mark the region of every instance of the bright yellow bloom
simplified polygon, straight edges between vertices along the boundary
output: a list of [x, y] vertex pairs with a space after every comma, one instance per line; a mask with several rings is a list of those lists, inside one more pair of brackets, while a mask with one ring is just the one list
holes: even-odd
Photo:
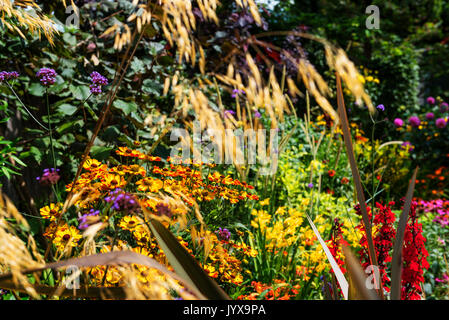
[[62, 251], [68, 246], [75, 247], [78, 245], [78, 241], [82, 238], [82, 236], [77, 228], [73, 226], [64, 225], [59, 227], [58, 226], [53, 242], [57, 248], [58, 250]]
[[163, 186], [163, 182], [159, 179], [148, 178], [144, 178], [136, 182], [136, 185], [138, 185], [137, 190], [140, 191], [149, 191], [155, 193], [159, 191]]
[[60, 215], [63, 205], [62, 203], [53, 204], [55, 203], [50, 203], [50, 205], [42, 208], [41, 207], [40, 212], [41, 216], [45, 219], [49, 219], [51, 221], [56, 221], [57, 217]]
[[140, 222], [138, 218], [134, 216], [126, 216], [122, 218], [119, 224], [120, 227], [126, 230], [132, 231], [138, 226]]
[[113, 174], [107, 174], [103, 176], [102, 183], [102, 189], [105, 190], [109, 190], [117, 188], [121, 188], [125, 186], [126, 182], [122, 176]]

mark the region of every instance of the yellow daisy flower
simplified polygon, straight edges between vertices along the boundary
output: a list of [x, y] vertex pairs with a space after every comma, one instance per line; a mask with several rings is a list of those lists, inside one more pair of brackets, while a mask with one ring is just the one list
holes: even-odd
[[54, 204], [55, 203], [50, 203], [50, 205], [42, 208], [41, 207], [40, 212], [41, 216], [45, 219], [49, 219], [51, 221], [56, 221], [57, 217], [60, 215], [63, 205], [62, 203], [58, 203]]

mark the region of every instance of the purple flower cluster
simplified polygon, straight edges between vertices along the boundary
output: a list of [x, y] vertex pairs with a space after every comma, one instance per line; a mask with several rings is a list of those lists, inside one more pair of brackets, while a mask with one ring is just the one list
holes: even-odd
[[420, 200], [418, 203], [418, 209], [426, 213], [430, 212], [435, 214], [433, 222], [438, 223], [442, 226], [445, 227], [449, 225], [449, 200], [443, 199], [438, 199], [434, 200], [428, 200], [430, 201]]
[[51, 168], [47, 168], [43, 170], [43, 174], [41, 177], [37, 177], [36, 180], [40, 182], [43, 185], [53, 185], [57, 183], [59, 181], [60, 177], [59, 173], [60, 169]]
[[254, 113], [254, 116], [257, 118], [261, 118], [261, 114], [257, 109]]
[[40, 80], [41, 84], [45, 86], [49, 86], [55, 83], [57, 74], [54, 69], [48, 68], [42, 68], [37, 72], [36, 76], [41, 79]]
[[442, 118], [438, 118], [435, 123], [436, 127], [437, 127], [441, 129], [446, 127], [447, 123], [446, 119]]
[[171, 210], [168, 205], [162, 203], [158, 203], [156, 206], [156, 211], [157, 215], [161, 216], [165, 216], [170, 218], [173, 216], [173, 212]]
[[381, 111], [383, 111], [381, 112], [385, 111], [385, 108], [383, 104], [381, 104], [376, 107], [376, 108]]
[[140, 206], [135, 196], [131, 194], [126, 192], [119, 188], [117, 188], [109, 193], [109, 196], [105, 197], [105, 201], [112, 204], [112, 208], [117, 211], [123, 211], [131, 213], [135, 213], [140, 211]]
[[420, 126], [421, 122], [422, 121], [418, 118], [420, 117], [415, 116], [411, 116], [409, 119], [409, 123], [412, 127], [416, 128]]
[[89, 227], [90, 223], [88, 216], [89, 217], [93, 216], [97, 216], [101, 213], [99, 212], [101, 211], [92, 209], [89, 211], [90, 212], [83, 215], [78, 218], [79, 222], [78, 228], [81, 230], [87, 229]]
[[241, 95], [245, 94], [245, 91], [244, 90], [234, 89], [232, 92], [232, 98], [236, 98], [238, 95], [243, 94]]
[[440, 105], [440, 111], [443, 113], [448, 111], [449, 109], [449, 104], [445, 102], [442, 102]]
[[219, 231], [218, 229], [216, 232], [218, 235], [218, 237], [220, 240], [229, 241], [231, 234], [229, 230], [228, 229], [219, 227]]
[[6, 80], [15, 79], [19, 77], [19, 73], [15, 71], [8, 72], [6, 71], [1, 71], [0, 74], [0, 82], [2, 82]]
[[95, 71], [91, 73], [90, 76], [92, 83], [90, 86], [90, 90], [92, 94], [96, 95], [102, 93], [101, 86], [107, 85], [108, 83], [108, 79], [99, 73]]
[[229, 115], [236, 115], [236, 112], [232, 110], [225, 110], [224, 113], [225, 117], [229, 117]]
[[406, 141], [402, 143], [401, 146], [404, 149], [409, 151], [407, 152], [412, 152], [414, 148], [412, 144], [410, 142]]

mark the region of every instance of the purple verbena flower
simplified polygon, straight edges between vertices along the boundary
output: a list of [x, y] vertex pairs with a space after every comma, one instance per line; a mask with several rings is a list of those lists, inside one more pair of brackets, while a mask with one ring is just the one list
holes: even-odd
[[59, 173], [60, 169], [51, 168], [47, 168], [43, 170], [43, 174], [41, 177], [37, 177], [36, 180], [40, 182], [40, 184], [45, 185], [53, 185], [57, 183], [59, 181], [60, 177]]
[[89, 211], [90, 212], [83, 215], [79, 216], [78, 221], [79, 219], [79, 223], [78, 228], [81, 230], [87, 229], [89, 227], [91, 218], [88, 217], [98, 216], [101, 213], [99, 212], [101, 211], [92, 209]]
[[245, 91], [243, 90], [238, 89], [234, 89], [232, 92], [232, 93], [231, 97], [234, 98], [236, 98], [239, 94], [243, 94], [241, 95], [245, 94]]
[[230, 238], [231, 234], [229, 230], [228, 229], [219, 227], [219, 230], [216, 231], [217, 235], [218, 233], [218, 238], [221, 240], [228, 241]]
[[158, 203], [156, 206], [156, 214], [160, 216], [166, 216], [170, 218], [173, 216], [173, 212], [171, 210], [169, 206], [163, 203]]
[[117, 188], [110, 192], [109, 196], [105, 197], [105, 201], [112, 204], [111, 208], [117, 211], [123, 211], [131, 213], [135, 213], [140, 211], [140, 206], [138, 201], [136, 197], [132, 194], [126, 192], [119, 188]]
[[236, 115], [236, 112], [232, 110], [225, 110], [224, 113], [225, 117], [229, 117], [229, 115]]
[[15, 71], [8, 72], [6, 71], [1, 71], [0, 74], [0, 82], [1, 82], [13, 79], [17, 79], [19, 77], [19, 73]]
[[254, 116], [257, 118], [261, 118], [261, 116], [260, 112], [256, 110], [254, 113]]
[[420, 119], [418, 119], [420, 118], [416, 116], [412, 116], [409, 118], [409, 122], [411, 126], [415, 128], [419, 127], [419, 126], [421, 123]]
[[36, 76], [41, 79], [40, 80], [41, 84], [45, 86], [49, 86], [55, 83], [57, 74], [54, 69], [48, 68], [42, 68], [37, 72]]
[[381, 112], [385, 111], [385, 108], [383, 104], [381, 104], [376, 107], [376, 108], [381, 111], [383, 111]]
[[314, 186], [314, 184], [313, 183], [309, 183], [307, 186], [310, 188], [313, 188]]
[[96, 95], [102, 93], [101, 86], [104, 86], [108, 84], [108, 79], [97, 72], [95, 71], [91, 73], [90, 76], [92, 83], [90, 86], [90, 90], [92, 94]]

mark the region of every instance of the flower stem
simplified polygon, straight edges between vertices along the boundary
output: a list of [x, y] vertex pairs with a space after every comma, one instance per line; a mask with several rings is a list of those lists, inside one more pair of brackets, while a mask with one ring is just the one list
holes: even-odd
[[[54, 170], [58, 169], [57, 168], [56, 163], [56, 156], [54, 150], [54, 145], [53, 141], [51, 124], [50, 109], [48, 94], [48, 88], [46, 88], [46, 101], [48, 116], [48, 132], [49, 130], [51, 156], [53, 161]], [[59, 194], [57, 184], [54, 187], [55, 196], [59, 199]]]
[[25, 110], [37, 124], [47, 131], [49, 130], [49, 129], [39, 122], [35, 116], [29, 111], [22, 101], [18, 96], [15, 91], [11, 85], [8, 81], [4, 81], [6, 82], [8, 86], [11, 90], [22, 106]]

